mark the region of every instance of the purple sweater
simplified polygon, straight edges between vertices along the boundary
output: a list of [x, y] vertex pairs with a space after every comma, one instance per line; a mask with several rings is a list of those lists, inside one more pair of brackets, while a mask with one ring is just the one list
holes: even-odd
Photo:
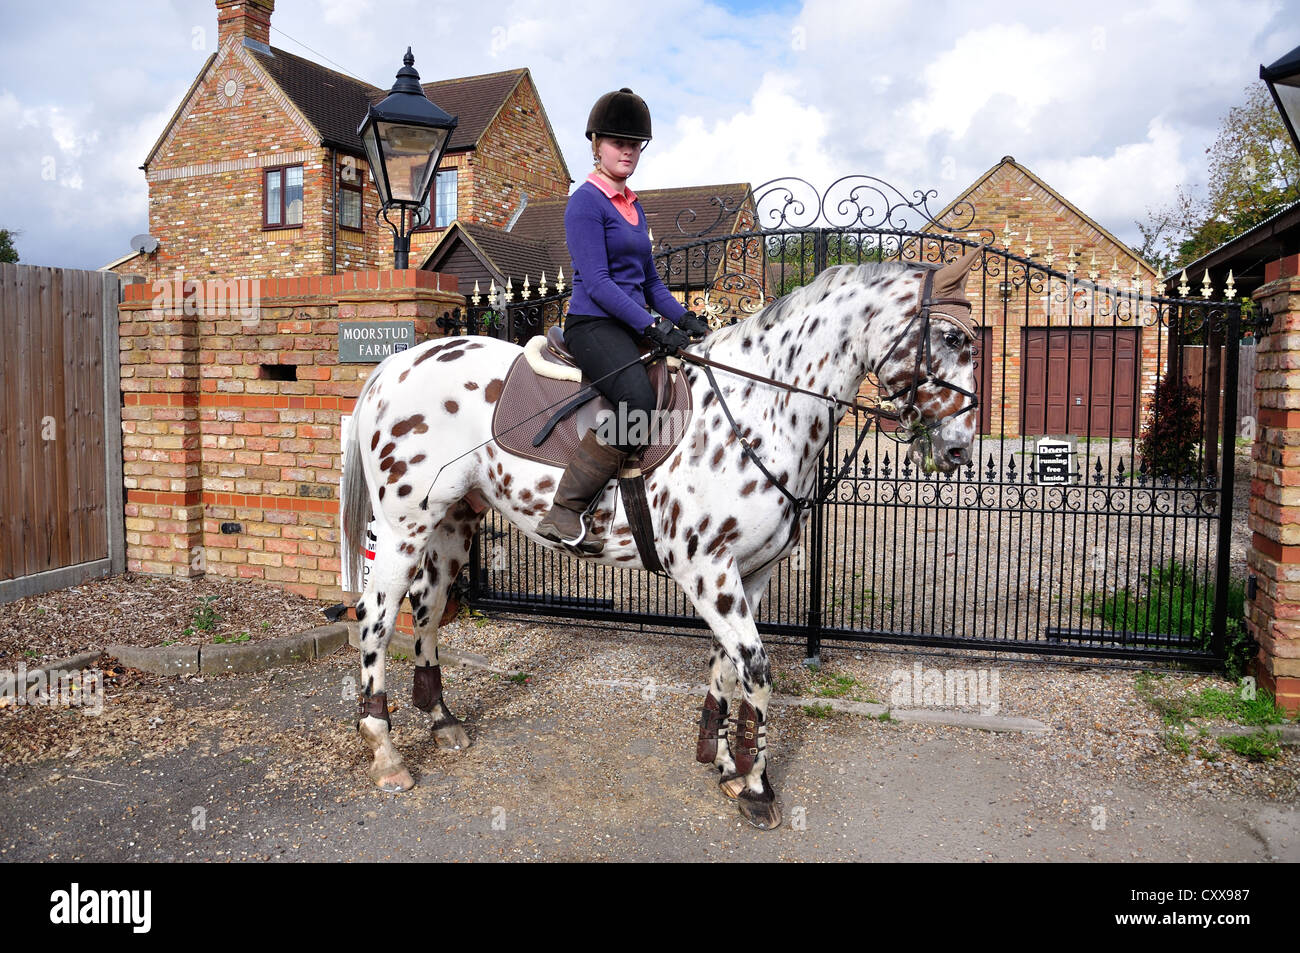
[[566, 207], [565, 222], [567, 245], [574, 268], [570, 313], [604, 315], [619, 319], [640, 334], [653, 322], [647, 306], [676, 323], [687, 310], [674, 299], [660, 278], [654, 266], [645, 213], [638, 200], [634, 206], [638, 213], [638, 225], [631, 225], [595, 185], [587, 181], [571, 195]]

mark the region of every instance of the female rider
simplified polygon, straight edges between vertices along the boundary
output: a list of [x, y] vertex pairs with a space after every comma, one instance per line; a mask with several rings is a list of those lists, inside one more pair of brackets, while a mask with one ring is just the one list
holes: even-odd
[[[566, 242], [574, 267], [570, 308], [564, 326], [565, 343], [587, 380], [614, 404], [620, 435], [609, 444], [593, 429], [587, 432], [559, 483], [550, 511], [537, 528], [538, 535], [590, 555], [603, 550], [603, 541], [590, 537], [584, 515], [610, 479], [618, 473], [626, 456], [640, 451], [644, 446], [625, 442], [629, 430], [647, 433], [656, 402], [644, 364], [638, 362], [638, 341], [644, 338], [670, 354], [709, 332], [708, 324], [674, 300], [655, 270], [645, 213], [627, 182], [651, 133], [650, 113], [643, 99], [625, 88], [601, 96], [590, 111], [586, 134], [592, 145], [595, 169], [569, 199], [565, 213]], [[662, 316], [657, 323], [646, 307], [650, 305]], [[645, 429], [627, 426], [641, 416]]]

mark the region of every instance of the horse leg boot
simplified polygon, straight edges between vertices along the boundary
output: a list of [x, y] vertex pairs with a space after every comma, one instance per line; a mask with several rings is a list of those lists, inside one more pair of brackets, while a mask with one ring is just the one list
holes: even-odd
[[731, 697], [737, 682], [737, 671], [715, 638], [710, 657], [710, 687], [701, 710], [696, 752], [697, 761], [715, 766], [724, 777], [734, 777], [736, 769], [730, 753], [726, 729]]
[[610, 479], [617, 475], [627, 454], [617, 448], [601, 442], [593, 428], [585, 434], [574, 456], [560, 480], [549, 512], [537, 526], [536, 532], [540, 537], [559, 543], [584, 554], [595, 555], [603, 551], [604, 541], [589, 536], [589, 525], [585, 517]]
[[735, 760], [735, 776], [722, 780], [721, 787], [725, 795], [736, 800], [740, 812], [752, 825], [761, 829], [772, 829], [780, 825], [781, 813], [776, 803], [774, 790], [766, 775], [766, 719], [762, 709], [757, 708], [746, 698], [736, 706], [734, 741], [731, 752]]

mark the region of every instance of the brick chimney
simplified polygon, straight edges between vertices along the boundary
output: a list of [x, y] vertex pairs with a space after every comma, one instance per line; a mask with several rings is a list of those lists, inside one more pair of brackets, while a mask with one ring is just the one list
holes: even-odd
[[274, 0], [216, 0], [218, 15], [218, 46], [223, 45], [229, 37], [236, 37], [238, 41], [247, 38], [269, 45], [269, 34], [270, 20], [274, 7]]

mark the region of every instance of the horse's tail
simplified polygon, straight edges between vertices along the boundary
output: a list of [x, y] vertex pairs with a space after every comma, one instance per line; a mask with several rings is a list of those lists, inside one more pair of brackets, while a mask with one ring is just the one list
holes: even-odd
[[343, 493], [342, 520], [346, 546], [345, 560], [350, 569], [350, 577], [358, 586], [363, 576], [363, 552], [368, 525], [373, 515], [370, 493], [361, 456], [361, 439], [357, 419], [364, 398], [380, 371], [377, 367], [367, 379], [354, 405], [352, 424], [344, 451], [344, 472], [347, 476]]

